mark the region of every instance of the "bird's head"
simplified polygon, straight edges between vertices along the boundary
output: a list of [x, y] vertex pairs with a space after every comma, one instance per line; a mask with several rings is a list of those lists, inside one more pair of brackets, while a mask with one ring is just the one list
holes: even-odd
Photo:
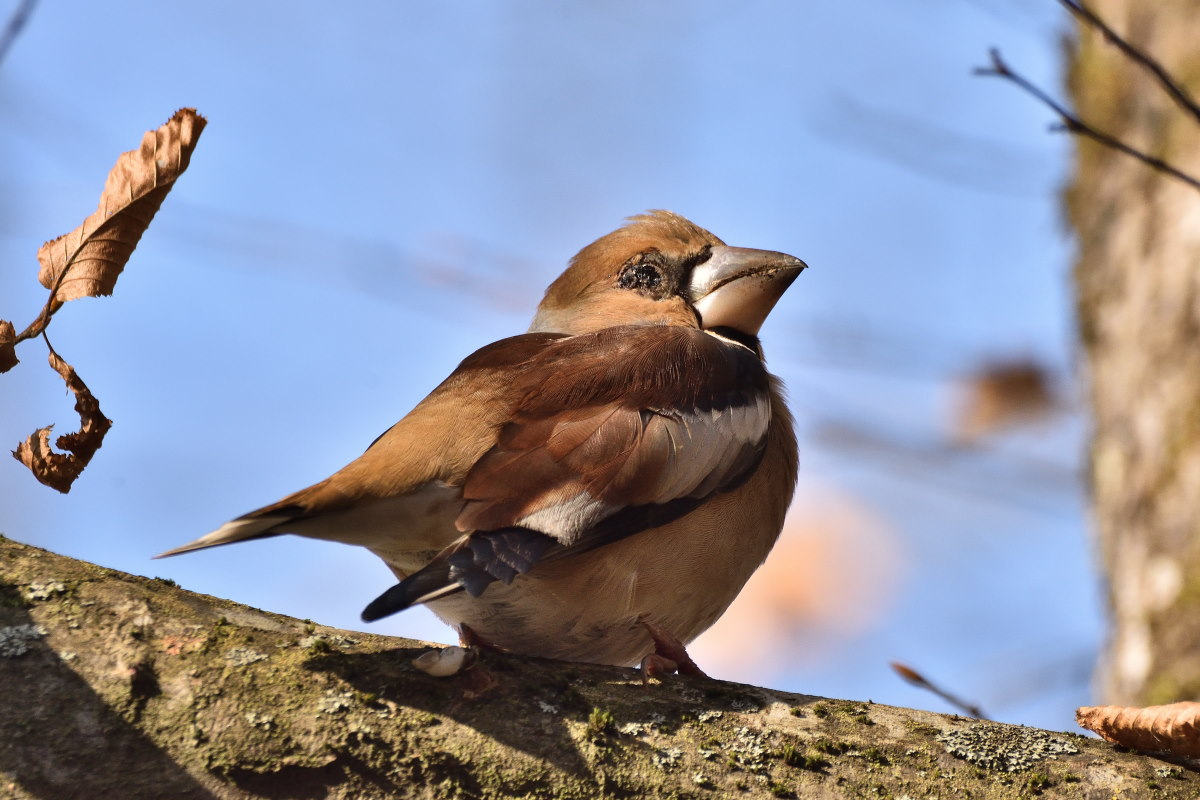
[[658, 210], [630, 218], [629, 224], [589, 244], [574, 257], [565, 272], [549, 286], [533, 320], [530, 331], [578, 334], [621, 325], [675, 325], [708, 329], [727, 328], [753, 338], [778, 299], [806, 265], [797, 258], [778, 252], [730, 247], [708, 231], [673, 212]]

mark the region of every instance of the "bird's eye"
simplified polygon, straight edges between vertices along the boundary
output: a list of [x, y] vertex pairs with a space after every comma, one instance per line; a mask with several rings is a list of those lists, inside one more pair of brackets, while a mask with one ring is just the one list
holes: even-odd
[[618, 287], [641, 291], [654, 295], [659, 294], [663, 284], [663, 276], [661, 270], [654, 264], [647, 261], [640, 261], [628, 265], [622, 270], [618, 278]]

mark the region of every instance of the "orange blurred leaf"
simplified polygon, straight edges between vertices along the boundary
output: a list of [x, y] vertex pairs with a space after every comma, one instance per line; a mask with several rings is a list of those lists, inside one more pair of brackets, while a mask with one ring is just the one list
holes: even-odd
[[1200, 702], [1181, 702], [1172, 704], [1142, 708], [1114, 706], [1082, 707], [1076, 710], [1076, 721], [1083, 727], [1093, 731], [1112, 743], [1143, 752], [1167, 752], [1178, 756], [1200, 757]]
[[6, 372], [14, 367], [18, 362], [15, 350], [16, 333], [12, 322], [0, 320], [0, 373]]
[[997, 432], [1043, 418], [1053, 412], [1056, 402], [1049, 368], [1030, 359], [984, 363], [978, 371], [966, 378], [961, 387], [962, 395], [954, 423], [956, 438], [965, 443], [970, 443]]
[[72, 367], [63, 360], [51, 349], [49, 355], [50, 366], [64, 379], [68, 389], [76, 396], [75, 410], [80, 414], [81, 425], [78, 431], [60, 436], [55, 444], [67, 453], [56, 452], [51, 448], [49, 439], [52, 425], [37, 430], [13, 452], [14, 457], [30, 469], [37, 481], [66, 494], [101, 445], [112, 423], [101, 413], [98, 402]]
[[907, 569], [907, 558], [896, 532], [859, 497], [848, 495], [831, 485], [804, 480], [800, 485], [782, 534], [772, 554], [750, 580], [726, 614], [687, 649], [699, 664], [740, 680], [760, 682], [778, 678], [780, 665], [813, 664], [832, 657], [836, 651], [881, 622]]
[[76, 229], [45, 244], [38, 250], [39, 281], [52, 292], [52, 307], [82, 297], [109, 295], [132, 252], [175, 181], [187, 169], [191, 154], [206, 122], [194, 109], [180, 109], [164, 126], [145, 134], [139, 149], [121, 154], [108, 176], [97, 210]]

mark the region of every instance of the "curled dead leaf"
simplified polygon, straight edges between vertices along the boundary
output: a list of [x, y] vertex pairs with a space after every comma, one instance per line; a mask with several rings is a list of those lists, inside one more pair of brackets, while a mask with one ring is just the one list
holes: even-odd
[[1140, 708], [1115, 706], [1082, 707], [1076, 710], [1076, 721], [1083, 727], [1093, 731], [1109, 742], [1143, 752], [1167, 752], [1175, 755], [1195, 758], [1200, 757], [1200, 702], [1180, 702], [1172, 704]]
[[16, 335], [13, 323], [0, 319], [0, 373], [6, 372], [14, 367], [18, 362], [15, 350]]
[[413, 659], [411, 663], [418, 669], [434, 677], [446, 677], [454, 675], [473, 666], [477, 658], [477, 654], [474, 650], [457, 646], [449, 646], [441, 649], [430, 650]]
[[109, 295], [132, 252], [175, 181], [189, 165], [191, 153], [207, 121], [193, 109], [180, 109], [162, 127], [145, 134], [139, 149], [121, 154], [108, 176], [97, 210], [76, 229], [43, 245], [38, 252], [40, 283], [53, 292], [52, 307], [82, 297]]
[[101, 412], [98, 402], [72, 367], [62, 359], [51, 349], [49, 355], [50, 366], [64, 379], [68, 389], [76, 396], [75, 410], [81, 416], [80, 430], [57, 437], [56, 445], [67, 453], [55, 452], [51, 447], [49, 438], [52, 425], [37, 430], [13, 452], [14, 457], [30, 469], [37, 481], [66, 494], [100, 447], [112, 423]]

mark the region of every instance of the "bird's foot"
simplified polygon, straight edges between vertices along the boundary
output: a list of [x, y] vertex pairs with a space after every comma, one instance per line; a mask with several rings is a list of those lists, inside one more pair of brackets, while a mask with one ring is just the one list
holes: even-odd
[[488, 652], [505, 653], [509, 652], [493, 644], [476, 632], [465, 623], [459, 623], [458, 630], [460, 646]]
[[506, 651], [492, 644], [465, 624], [460, 624], [458, 628], [460, 646], [467, 649], [471, 657], [469, 665], [465, 666], [459, 674], [464, 698], [470, 700], [476, 699], [499, 684], [498, 680], [485, 668], [479, 662], [479, 655], [483, 652], [505, 653]]
[[678, 670], [678, 664], [673, 660], [654, 653], [646, 655], [640, 663], [639, 668], [643, 685], [645, 686], [649, 684], [650, 679], [662, 680], [664, 676], [675, 674]]
[[651, 636], [656, 650], [644, 657], [640, 665], [643, 683], [646, 684], [650, 678], [657, 678], [677, 672], [682, 675], [708, 678], [687, 652], [684, 645], [667, 630], [643, 616], [638, 620]]

